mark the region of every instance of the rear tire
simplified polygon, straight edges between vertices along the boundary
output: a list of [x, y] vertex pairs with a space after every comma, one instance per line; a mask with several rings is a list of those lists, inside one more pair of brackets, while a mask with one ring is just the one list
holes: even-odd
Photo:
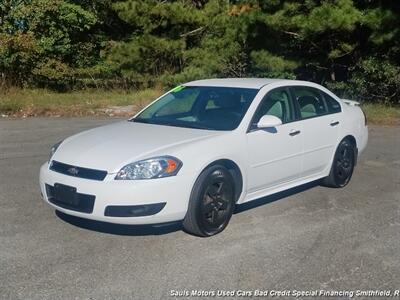
[[331, 170], [329, 175], [323, 179], [322, 184], [329, 187], [340, 188], [346, 186], [349, 182], [352, 176], [355, 164], [356, 157], [355, 146], [347, 138], [339, 144], [336, 150], [334, 158], [332, 163]]
[[188, 210], [183, 221], [183, 226], [186, 231], [197, 236], [206, 237], [212, 236], [221, 232], [226, 228], [233, 213], [235, 205], [235, 198], [234, 181], [228, 169], [220, 165], [214, 165], [204, 170], [197, 179], [195, 183], [190, 197]]

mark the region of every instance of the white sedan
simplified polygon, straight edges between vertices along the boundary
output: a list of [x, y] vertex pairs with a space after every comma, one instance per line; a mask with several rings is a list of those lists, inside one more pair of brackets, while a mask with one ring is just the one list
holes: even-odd
[[154, 101], [131, 119], [86, 131], [67, 138], [53, 146], [50, 159], [40, 169], [40, 185], [43, 198], [56, 209], [70, 215], [106, 222], [124, 224], [157, 224], [181, 220], [186, 231], [199, 236], [212, 236], [225, 229], [237, 205], [316, 180], [321, 179], [323, 184], [333, 187], [344, 187], [350, 180], [359, 155], [365, 148], [368, 138], [366, 119], [357, 102], [340, 99], [324, 87], [310, 82], [273, 79], [211, 79], [190, 82], [175, 88]]

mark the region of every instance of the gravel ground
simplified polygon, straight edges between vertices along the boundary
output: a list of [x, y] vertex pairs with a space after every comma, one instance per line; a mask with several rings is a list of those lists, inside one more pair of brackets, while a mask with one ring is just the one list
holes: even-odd
[[[183, 232], [179, 224], [160, 228], [112, 225], [83, 220], [56, 213], [41, 200], [38, 185], [38, 168], [47, 158], [50, 146], [68, 135], [116, 120], [83, 118], [71, 119], [34, 118], [23, 120], [0, 120], [0, 299], [173, 299], [171, 292], [214, 291], [295, 290], [301, 291], [316, 290], [390, 290], [394, 292], [400, 288], [400, 127], [371, 127], [369, 145], [360, 160], [350, 185], [343, 189], [329, 189], [311, 184], [288, 192], [258, 200], [255, 204], [239, 208], [225, 232], [208, 239], [194, 237]], [[293, 299], [285, 296], [280, 299]]]

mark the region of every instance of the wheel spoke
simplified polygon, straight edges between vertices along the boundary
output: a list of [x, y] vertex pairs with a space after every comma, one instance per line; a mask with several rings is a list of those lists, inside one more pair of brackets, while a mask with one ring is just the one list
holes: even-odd
[[336, 167], [341, 167], [343, 163], [342, 160], [338, 159], [336, 165], [338, 166]]
[[214, 202], [209, 202], [211, 203], [205, 204], [203, 207], [203, 211], [205, 215], [206, 213], [206, 215], [213, 211], [214, 209]]
[[342, 158], [345, 158], [343, 159], [347, 158], [347, 148], [344, 148], [342, 154]]
[[351, 168], [347, 168], [343, 166], [345, 165], [340, 165], [338, 168], [338, 176], [341, 178], [346, 178], [348, 176], [350, 169]]
[[212, 224], [215, 224], [218, 216], [218, 212], [216, 210], [212, 210], [211, 213], [211, 220], [210, 220]]
[[216, 195], [214, 195], [209, 192], [207, 192], [206, 196], [209, 200], [209, 202], [212, 202], [216, 200]]
[[222, 212], [217, 212], [217, 217], [214, 223], [216, 227], [217, 226], [220, 226], [225, 220], [225, 214]]
[[221, 182], [218, 187], [217, 190], [217, 195], [221, 195], [224, 183], [225, 182]]
[[226, 210], [228, 206], [228, 204], [229, 202], [225, 200], [224, 200], [221, 198], [222, 201], [219, 201], [219, 206], [221, 210]]
[[211, 185], [208, 189], [208, 195], [212, 198], [214, 199], [218, 193], [218, 186], [217, 186], [215, 184]]
[[342, 169], [342, 173], [343, 173], [345, 177], [347, 177], [350, 171], [350, 167], [343, 167]]

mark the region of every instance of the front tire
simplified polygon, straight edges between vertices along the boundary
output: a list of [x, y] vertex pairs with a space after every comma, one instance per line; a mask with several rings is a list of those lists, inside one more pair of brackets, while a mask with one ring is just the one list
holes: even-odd
[[323, 179], [322, 184], [326, 186], [337, 188], [342, 188], [348, 184], [352, 176], [355, 164], [356, 156], [355, 146], [349, 140], [345, 139], [339, 145], [336, 150], [331, 169], [329, 176]]
[[206, 237], [212, 236], [221, 232], [226, 228], [233, 213], [235, 205], [235, 198], [234, 181], [229, 171], [224, 167], [220, 165], [215, 165], [204, 170], [197, 179], [194, 185], [189, 202], [189, 206], [183, 224], [184, 229], [188, 232], [197, 236]]

